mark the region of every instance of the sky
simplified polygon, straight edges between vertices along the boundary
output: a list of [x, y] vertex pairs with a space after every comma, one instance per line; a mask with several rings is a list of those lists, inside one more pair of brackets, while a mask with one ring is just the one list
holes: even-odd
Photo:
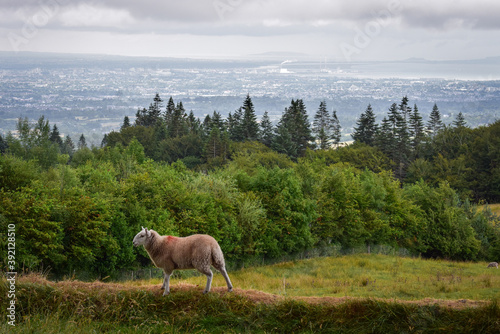
[[431, 60], [450, 60], [477, 59], [500, 56], [500, 1], [494, 0], [108, 0], [0, 0], [0, 51], [19, 51], [104, 54], [132, 56], [214, 58], [229, 58], [268, 53], [297, 53], [337, 61], [396, 60], [412, 58], [423, 58]]

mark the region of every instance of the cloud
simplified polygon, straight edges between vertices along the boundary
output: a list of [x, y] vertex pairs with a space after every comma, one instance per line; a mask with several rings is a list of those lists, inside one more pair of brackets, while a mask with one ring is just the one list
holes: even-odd
[[500, 2], [493, 0], [362, 0], [354, 1], [332, 0], [167, 0], [160, 1], [152, 0], [4, 0], [0, 4], [4, 25], [20, 24], [45, 8], [50, 8], [57, 11], [57, 17], [51, 21], [51, 27], [58, 29], [120, 30], [128, 33], [153, 31], [159, 33], [177, 33], [225, 35], [240, 34], [244, 35], [279, 34], [295, 34], [298, 30], [315, 32], [319, 29], [332, 30], [345, 26], [361, 25], [381, 15], [391, 20], [397, 29], [410, 29], [414, 28], [446, 31], [456, 29], [500, 29], [500, 21], [497, 16], [500, 11]]

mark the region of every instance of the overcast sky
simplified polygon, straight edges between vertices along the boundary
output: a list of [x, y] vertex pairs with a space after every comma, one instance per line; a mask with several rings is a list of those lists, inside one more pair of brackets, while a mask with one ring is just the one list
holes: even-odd
[[500, 1], [492, 0], [174, 0], [0, 0], [0, 51], [28, 51], [148, 56], [229, 57], [270, 52], [296, 52], [341, 61], [372, 60], [396, 60], [414, 57], [434, 60], [451, 59], [469, 59], [500, 56]]

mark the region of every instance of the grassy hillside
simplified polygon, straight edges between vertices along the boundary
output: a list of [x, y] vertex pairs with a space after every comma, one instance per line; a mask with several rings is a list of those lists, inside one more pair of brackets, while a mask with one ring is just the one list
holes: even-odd
[[[4, 322], [0, 326], [0, 332], [28, 333], [73, 333], [108, 332], [132, 333], [139, 330], [143, 333], [178, 333], [183, 332], [222, 333], [260, 332], [265, 333], [328, 332], [351, 333], [440, 331], [453, 333], [460, 332], [494, 333], [500, 331], [500, 308], [497, 301], [500, 296], [500, 270], [486, 268], [486, 263], [463, 263], [425, 260], [378, 255], [361, 254], [336, 258], [319, 258], [246, 269], [230, 273], [235, 289], [233, 293], [227, 293], [220, 274], [215, 276], [212, 294], [202, 295], [205, 278], [200, 276], [172, 280], [172, 294], [163, 298], [159, 280], [133, 281], [122, 283], [84, 282], [70, 280], [52, 282], [39, 275], [27, 275], [19, 278], [17, 284], [17, 325], [14, 329]], [[6, 284], [0, 284], [2, 316], [5, 320], [6, 300]], [[193, 276], [188, 271], [184, 276]]]
[[[255, 267], [229, 273], [235, 287], [257, 290], [282, 296], [327, 296], [340, 297], [344, 296], [370, 298], [413, 300], [426, 298], [487, 300], [500, 297], [500, 270], [487, 267], [487, 263], [457, 262], [438, 260], [427, 260], [415, 258], [405, 258], [382, 255], [360, 254], [342, 257], [316, 258], [279, 264], [271, 266]], [[201, 291], [205, 282], [205, 277], [192, 277], [185, 279], [172, 279], [173, 284], [180, 281], [198, 285]], [[224, 280], [220, 274], [215, 274], [214, 286], [225, 286]], [[153, 282], [160, 285], [161, 279]]]
[[499, 216], [500, 216], [500, 203], [496, 204], [488, 204], [487, 207], [495, 214]]

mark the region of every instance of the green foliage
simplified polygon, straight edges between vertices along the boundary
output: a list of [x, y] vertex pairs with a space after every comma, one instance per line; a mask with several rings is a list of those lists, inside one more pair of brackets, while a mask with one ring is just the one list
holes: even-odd
[[408, 186], [405, 189], [407, 196], [413, 199], [414, 203], [418, 205], [427, 223], [427, 228], [421, 231], [425, 234], [421, 237], [428, 249], [422, 253], [430, 257], [436, 257], [452, 259], [467, 259], [471, 260], [476, 259], [480, 248], [480, 241], [476, 238], [476, 234], [457, 194], [446, 182], [442, 182], [437, 188], [432, 188], [423, 182], [417, 182], [416, 184]]
[[[120, 333], [191, 333], [198, 332], [221, 333], [365, 333], [420, 332], [471, 333], [497, 333], [500, 329], [498, 321], [500, 310], [497, 301], [472, 303], [464, 298], [462, 307], [450, 307], [437, 300], [417, 303], [358, 298], [338, 300], [321, 299], [317, 302], [288, 298], [279, 298], [261, 293], [257, 296], [250, 291], [246, 294], [235, 292], [229, 294], [215, 292], [205, 295], [195, 289], [180, 289], [165, 298], [156, 287], [149, 285], [132, 286], [128, 284], [84, 283], [76, 281], [49, 282], [40, 277], [30, 276], [19, 279], [16, 294], [18, 305], [16, 327], [11, 327], [5, 320], [0, 326], [0, 331], [16, 333], [87, 333], [91, 332]], [[356, 289], [366, 291], [371, 289], [371, 282], [364, 286], [358, 282]], [[0, 314], [5, 318], [7, 306], [3, 297]], [[0, 291], [2, 296], [7, 295], [7, 284], [1, 282]], [[357, 259], [351, 259], [349, 267], [359, 269]], [[401, 282], [397, 285], [404, 289], [405, 283]], [[367, 266], [371, 266], [372, 260], [367, 260]], [[268, 298], [263, 302], [259, 302], [259, 298]], [[291, 280], [292, 290], [295, 281]]]
[[[19, 235], [19, 261], [28, 267], [51, 266], [53, 275], [60, 277], [79, 270], [89, 272], [89, 278], [117, 274], [120, 270], [149, 265], [151, 261], [143, 249], [133, 249], [131, 239], [143, 225], [165, 234], [184, 236], [195, 233], [209, 233], [218, 240], [230, 264], [242, 265], [260, 258], [276, 259], [317, 247], [374, 247], [386, 245], [429, 257], [441, 257], [459, 260], [474, 260], [494, 258], [500, 254], [500, 232], [496, 215], [474, 209], [466, 197], [497, 199], [500, 179], [498, 171], [499, 123], [473, 130], [464, 126], [443, 128], [430, 139], [419, 144], [425, 155], [391, 155], [406, 165], [408, 158], [415, 159], [399, 171], [407, 174], [404, 187], [394, 179], [390, 170], [394, 166], [382, 149], [360, 143], [341, 148], [299, 152], [306, 148], [307, 127], [293, 127], [306, 120], [302, 100], [293, 101], [278, 126], [274, 144], [294, 151], [279, 153], [258, 141], [231, 142], [227, 124], [216, 112], [201, 125], [190, 116], [180, 116], [186, 126], [173, 135], [172, 118], [183, 114], [181, 104], [172, 107], [173, 100], [168, 102], [166, 115], [151, 114], [156, 120], [153, 126], [136, 125], [123, 127], [121, 131], [108, 134], [104, 148], [82, 147], [75, 152], [66, 153], [56, 141], [57, 130], [52, 138], [48, 122], [43, 117], [35, 124], [19, 120], [20, 138], [9, 136], [7, 153], [0, 154], [0, 225], [15, 224]], [[412, 115], [404, 98], [400, 106], [394, 105], [385, 123], [396, 149], [402, 146], [397, 142], [405, 141], [403, 119]], [[287, 129], [298, 131], [293, 139]]]

